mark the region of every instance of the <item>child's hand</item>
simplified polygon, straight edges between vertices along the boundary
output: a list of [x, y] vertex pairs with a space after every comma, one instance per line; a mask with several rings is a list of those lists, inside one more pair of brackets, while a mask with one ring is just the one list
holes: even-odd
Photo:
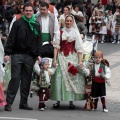
[[42, 59], [39, 55], [38, 58], [38, 64], [42, 63], [41, 62], [41, 58]]

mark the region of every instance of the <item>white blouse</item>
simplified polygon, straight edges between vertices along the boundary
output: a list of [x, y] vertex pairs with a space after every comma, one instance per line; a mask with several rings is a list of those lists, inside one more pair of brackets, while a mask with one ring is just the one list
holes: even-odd
[[[77, 35], [80, 33], [78, 32], [77, 32], [75, 28], [63, 28], [62, 32], [63, 30], [62, 36], [62, 40], [68, 40], [70, 42], [75, 41], [75, 48], [77, 52], [83, 52], [83, 42], [81, 37]], [[59, 49], [60, 47], [60, 41], [56, 41], [58, 40], [54, 41], [53, 46]]]

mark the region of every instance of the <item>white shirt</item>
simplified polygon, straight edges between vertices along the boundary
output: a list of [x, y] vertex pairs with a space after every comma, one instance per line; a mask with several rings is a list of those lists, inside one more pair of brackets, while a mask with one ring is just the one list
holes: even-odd
[[[111, 72], [109, 67], [105, 66], [105, 70], [106, 74], [103, 76], [107, 79], [106, 80], [110, 79], [111, 75]], [[100, 67], [100, 64], [95, 64], [95, 76], [100, 76], [100, 73], [98, 72]]]
[[[42, 33], [49, 33], [49, 16], [45, 16], [47, 17], [41, 17], [42, 23]], [[60, 40], [60, 36], [59, 25], [57, 18], [55, 17], [54, 30], [54, 34], [53, 41], [57, 40], [58, 42]]]
[[41, 17], [42, 25], [42, 33], [49, 33], [49, 17], [47, 16], [45, 17]]
[[84, 17], [83, 13], [81, 11], [75, 12], [77, 11], [72, 10], [73, 15], [78, 15], [82, 17]]

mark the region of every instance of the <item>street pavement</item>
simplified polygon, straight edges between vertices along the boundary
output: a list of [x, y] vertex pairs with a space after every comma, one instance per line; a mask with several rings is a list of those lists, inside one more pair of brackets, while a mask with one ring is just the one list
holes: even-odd
[[109, 111], [108, 113], [104, 113], [102, 110], [102, 106], [100, 101], [99, 100], [98, 109], [95, 111], [87, 111], [83, 109], [85, 102], [86, 101], [78, 101], [73, 103], [77, 106], [76, 107], [74, 110], [71, 110], [70, 111], [68, 102], [61, 102], [61, 107], [58, 109], [53, 109], [52, 106], [55, 102], [56, 101], [49, 101], [45, 104], [49, 107], [44, 111], [39, 111], [38, 108], [38, 98], [36, 94], [34, 94], [33, 98], [29, 98], [29, 105], [35, 109], [32, 111], [20, 110], [19, 107], [19, 101], [20, 99], [19, 90], [13, 105], [12, 108], [13, 109], [12, 112], [8, 112], [4, 111], [4, 107], [1, 107], [0, 110], [0, 120], [42, 120], [119, 120], [120, 118], [120, 74], [119, 76], [120, 70], [120, 45], [109, 43], [100, 44], [99, 42], [98, 46], [98, 50], [102, 50], [104, 54], [104, 57], [109, 60], [110, 64], [111, 72], [112, 72], [112, 76], [110, 80], [111, 86], [107, 86], [107, 107]]

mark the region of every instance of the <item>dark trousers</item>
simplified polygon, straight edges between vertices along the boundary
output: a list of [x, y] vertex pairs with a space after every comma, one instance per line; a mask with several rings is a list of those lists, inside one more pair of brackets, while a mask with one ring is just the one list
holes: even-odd
[[13, 54], [15, 55], [11, 55], [11, 79], [9, 83], [7, 91], [7, 95], [6, 100], [8, 104], [12, 105], [18, 90], [19, 86], [20, 83], [20, 96], [21, 96], [20, 100], [20, 104], [22, 105], [26, 105], [27, 103], [27, 101], [29, 93], [30, 86], [31, 82], [33, 67], [34, 64], [36, 59], [27, 54]]

